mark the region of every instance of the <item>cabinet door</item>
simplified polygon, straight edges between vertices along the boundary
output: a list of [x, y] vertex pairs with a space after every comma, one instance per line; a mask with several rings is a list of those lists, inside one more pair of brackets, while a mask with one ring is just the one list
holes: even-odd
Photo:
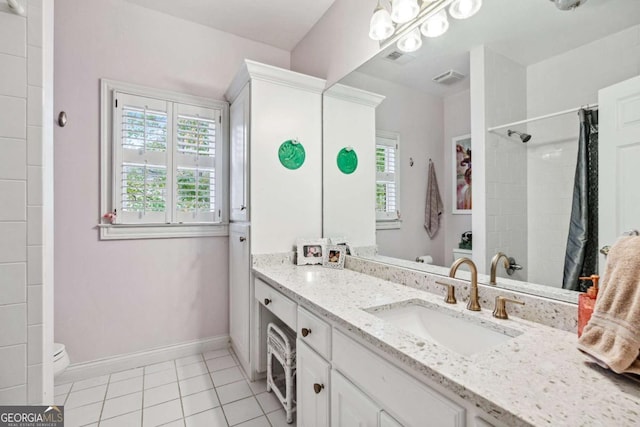
[[297, 366], [296, 370], [297, 384], [297, 427], [324, 427], [329, 425], [329, 405], [330, 401], [329, 392], [329, 376], [330, 368], [329, 364], [306, 345], [298, 339], [296, 354]]
[[380, 410], [375, 403], [370, 400], [363, 392], [351, 383], [337, 371], [332, 370], [331, 375], [331, 425], [334, 427], [377, 427], [378, 423], [378, 414]]
[[230, 108], [230, 221], [246, 221], [249, 219], [248, 212], [248, 189], [247, 185], [248, 179], [247, 175], [248, 171], [248, 149], [250, 122], [250, 107], [249, 84], [247, 84], [233, 103]]
[[245, 367], [247, 367], [250, 359], [250, 314], [251, 306], [250, 283], [250, 267], [249, 226], [244, 224], [231, 224], [229, 235], [229, 277], [230, 335], [233, 348]]

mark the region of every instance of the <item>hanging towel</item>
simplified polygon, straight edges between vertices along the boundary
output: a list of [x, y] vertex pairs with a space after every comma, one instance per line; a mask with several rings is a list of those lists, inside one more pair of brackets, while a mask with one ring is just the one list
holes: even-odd
[[429, 160], [428, 178], [426, 199], [425, 214], [425, 220], [424, 225], [430, 238], [434, 237], [438, 230], [440, 225], [440, 218], [443, 209], [443, 205], [439, 190], [433, 162]]
[[640, 374], [640, 363], [638, 359], [640, 351], [640, 236], [626, 236], [620, 238], [613, 246], [609, 252], [601, 287], [596, 301], [593, 314], [578, 342], [578, 348], [596, 359], [601, 365], [605, 365], [616, 373], [629, 373]]

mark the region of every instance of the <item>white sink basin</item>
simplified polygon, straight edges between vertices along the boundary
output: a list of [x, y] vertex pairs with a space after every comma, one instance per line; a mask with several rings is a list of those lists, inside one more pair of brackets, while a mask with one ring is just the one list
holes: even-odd
[[366, 310], [377, 317], [389, 322], [395, 326], [431, 342], [444, 346], [464, 356], [469, 356], [489, 349], [501, 345], [520, 333], [506, 329], [495, 330], [479, 324], [473, 319], [451, 315], [436, 307], [430, 307], [425, 303], [410, 302], [410, 303], [388, 308], [378, 309], [374, 308]]

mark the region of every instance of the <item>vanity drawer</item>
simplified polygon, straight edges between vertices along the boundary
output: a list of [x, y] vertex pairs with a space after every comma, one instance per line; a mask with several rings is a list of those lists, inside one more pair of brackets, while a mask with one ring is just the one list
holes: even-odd
[[319, 353], [323, 357], [328, 360], [330, 359], [331, 343], [331, 326], [313, 314], [299, 306], [298, 311], [297, 324], [298, 326], [297, 335], [299, 339], [307, 344]]
[[332, 340], [332, 357], [333, 367], [347, 377], [367, 395], [395, 417], [398, 422], [407, 426], [423, 426], [425, 420], [430, 420], [429, 425], [444, 427], [461, 427], [465, 425], [466, 417], [465, 408], [455, 403], [431, 388], [413, 378], [406, 373], [339, 331], [334, 330]]
[[260, 279], [256, 277], [255, 282], [255, 298], [288, 326], [295, 331], [297, 330], [296, 325], [297, 304], [276, 290]]

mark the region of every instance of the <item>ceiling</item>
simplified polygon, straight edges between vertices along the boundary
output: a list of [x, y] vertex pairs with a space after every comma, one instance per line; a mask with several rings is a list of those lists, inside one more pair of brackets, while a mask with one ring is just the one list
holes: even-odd
[[484, 43], [491, 49], [525, 66], [529, 65], [578, 47], [640, 23], [640, 0], [589, 0], [574, 11], [561, 11], [547, 0], [491, 0], [484, 2], [478, 14], [467, 20], [461, 21], [450, 19], [450, 30], [443, 36], [433, 39], [424, 39], [422, 49], [410, 54], [411, 58], [395, 62], [383, 59], [388, 54], [396, 49], [395, 43], [358, 69], [358, 71], [375, 77], [385, 79], [440, 96], [447, 96], [469, 88], [469, 77], [448, 87], [432, 82], [431, 78], [451, 68], [469, 76], [469, 49]]
[[181, 0], [126, 0], [138, 5], [246, 38], [264, 43], [290, 52], [323, 15], [335, 0]]

